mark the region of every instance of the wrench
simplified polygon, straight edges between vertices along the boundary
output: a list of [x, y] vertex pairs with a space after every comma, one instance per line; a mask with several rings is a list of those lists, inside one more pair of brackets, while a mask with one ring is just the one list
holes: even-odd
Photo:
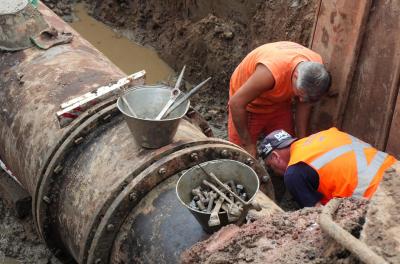
[[209, 227], [216, 226], [220, 225], [220, 221], [218, 213], [219, 213], [221, 207], [224, 200], [224, 198], [223, 197], [219, 197], [214, 208], [211, 213], [208, 223]]

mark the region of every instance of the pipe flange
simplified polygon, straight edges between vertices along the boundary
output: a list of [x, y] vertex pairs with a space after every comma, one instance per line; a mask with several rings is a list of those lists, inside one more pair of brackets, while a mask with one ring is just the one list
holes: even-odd
[[[225, 144], [207, 144], [183, 149], [166, 156], [150, 166], [134, 178], [116, 198], [105, 213], [98, 226], [89, 250], [84, 250], [88, 253], [87, 257], [79, 260], [82, 263], [94, 263], [98, 258], [104, 262], [108, 262], [111, 255], [113, 242], [125, 218], [134, 208], [146, 194], [161, 182], [181, 171], [189, 168], [201, 163], [208, 161], [222, 158], [221, 153], [222, 149], [228, 150], [236, 160], [244, 163], [248, 157], [248, 153], [240, 149], [234, 145], [230, 146]], [[259, 164], [254, 164], [252, 167], [260, 177], [266, 173], [263, 167]], [[116, 227], [112, 233], [106, 229], [110, 223]], [[197, 153], [198, 158], [195, 162], [191, 157], [193, 153]], [[167, 172], [164, 174], [159, 174], [160, 168], [165, 168]], [[135, 200], [130, 199], [133, 192], [135, 195]]]
[[39, 234], [46, 243], [50, 250], [59, 258], [67, 261], [73, 259], [71, 255], [67, 253], [61, 244], [57, 243], [59, 240], [51, 229], [51, 222], [49, 208], [51, 205], [52, 201], [58, 199], [51, 190], [58, 174], [60, 174], [63, 169], [62, 162], [76, 144], [76, 140], [84, 139], [93, 129], [106, 124], [113, 119], [104, 120], [103, 117], [108, 115], [115, 116], [119, 114], [115, 104], [114, 105], [115, 99], [110, 100], [99, 105], [97, 110], [83, 115], [81, 119], [71, 127], [70, 132], [63, 139], [62, 143], [52, 157], [49, 162], [43, 175], [38, 183], [39, 187], [36, 190], [34, 197], [33, 211], [35, 223]]

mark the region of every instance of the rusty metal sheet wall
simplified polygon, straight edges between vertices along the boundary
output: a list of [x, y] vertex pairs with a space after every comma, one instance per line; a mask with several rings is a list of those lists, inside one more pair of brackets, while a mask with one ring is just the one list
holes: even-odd
[[355, 136], [360, 138], [381, 149], [385, 148], [387, 136], [392, 117], [398, 91], [398, 75], [400, 59], [400, 20], [400, 0], [394, 0], [390, 1], [384, 0], [375, 0], [370, 12], [356, 69], [352, 83], [352, 88], [350, 92], [343, 120], [342, 128]]
[[400, 38], [398, 34], [400, 30], [400, 0], [389, 1], [381, 0], [344, 1], [346, 0], [325, 1], [321, 0], [311, 44], [312, 49], [320, 53], [332, 74], [333, 80], [332, 90], [327, 98], [315, 107], [311, 121], [313, 131], [335, 126], [360, 138], [381, 149], [386, 149], [393, 154], [400, 156], [400, 142], [397, 138], [396, 132], [400, 129], [400, 100], [398, 100], [400, 67]]
[[315, 131], [328, 128], [333, 125], [340, 126], [341, 117], [349, 91], [352, 77], [355, 68], [364, 24], [371, 4], [371, 0], [351, 1], [339, 0], [333, 1], [320, 1], [320, 5], [311, 42], [311, 48], [320, 54], [332, 75], [333, 83], [328, 97], [323, 99], [321, 103], [315, 106], [312, 118], [312, 129]]

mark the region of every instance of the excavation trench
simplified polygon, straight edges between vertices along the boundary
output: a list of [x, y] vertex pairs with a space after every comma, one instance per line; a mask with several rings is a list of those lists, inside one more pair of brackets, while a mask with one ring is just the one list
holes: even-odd
[[[316, 1], [255, 1], [251, 4], [240, 1], [216, 1], [210, 4], [203, 1], [110, 1], [100, 1], [88, 0], [89, 10], [98, 19], [112, 27], [117, 33], [88, 16], [82, 4], [75, 6], [76, 14], [80, 19], [72, 23], [73, 27], [127, 74], [143, 69], [148, 72], [148, 84], [163, 81], [172, 82], [174, 70], [178, 71], [186, 63], [188, 68], [187, 82], [194, 83], [213, 75], [213, 83], [193, 100], [194, 106], [213, 127], [215, 135], [220, 138], [226, 137], [226, 105], [229, 77], [235, 66], [248, 51], [262, 43], [285, 39], [307, 44], [313, 20]], [[189, 122], [185, 122], [183, 131], [195, 133], [200, 142], [192, 142], [184, 132], [181, 139], [170, 148], [149, 154], [154, 158], [154, 163], [145, 161], [139, 169], [138, 179], [152, 175], [136, 186], [132, 182], [126, 187], [122, 182], [120, 188], [132, 188], [134, 195], [125, 192], [117, 193], [105, 203], [110, 208], [91, 208], [83, 218], [89, 218], [95, 213], [104, 214], [110, 219], [96, 219], [86, 225], [98, 225], [104, 229], [89, 231], [80, 223], [71, 224], [67, 214], [58, 219], [43, 219], [44, 236], [51, 241], [50, 247], [61, 242], [58, 236], [63, 237], [67, 252], [72, 252], [75, 260], [102, 263], [107, 257], [100, 256], [105, 247], [113, 253], [110, 257], [116, 261], [143, 258], [143, 262], [155, 262], [164, 239], [178, 238], [179, 233], [163, 233], [156, 229], [166, 223], [177, 224], [170, 219], [163, 222], [161, 217], [167, 217], [160, 208], [164, 208], [166, 202], [175, 198], [173, 191], [175, 172], [201, 161], [222, 157], [222, 150], [229, 150], [232, 158], [246, 162], [248, 155], [225, 141], [209, 140]], [[320, 242], [327, 239], [314, 225], [319, 213], [318, 208], [291, 213], [287, 213], [266, 217], [265, 221], [258, 220], [239, 231], [231, 225], [222, 231], [231, 233], [232, 240], [220, 245], [211, 245], [199, 244], [185, 254], [183, 261], [188, 263], [203, 262], [212, 257], [215, 261], [223, 260], [234, 263], [239, 259], [244, 262], [265, 261], [261, 257], [272, 252], [269, 260], [281, 259], [282, 263], [297, 262], [299, 255], [306, 263], [316, 263], [326, 256], [317, 255], [326, 250], [314, 251]], [[2, 239], [0, 245], [6, 256], [20, 259], [27, 263], [37, 263], [39, 258], [55, 264], [57, 260], [41, 247], [36, 256], [32, 245], [38, 242], [38, 237], [29, 238], [30, 245], [24, 244], [19, 226], [18, 232], [9, 232], [16, 243], [23, 246], [11, 246]], [[111, 124], [102, 125], [99, 133], [88, 138], [87, 146], [92, 144], [101, 153], [108, 147], [106, 138], [114, 133], [118, 148], [123, 152], [121, 120], [116, 118]], [[348, 230], [358, 230], [364, 216], [366, 204], [348, 202], [343, 207], [343, 218], [353, 223]], [[78, 168], [84, 168], [87, 162], [101, 163], [111, 161], [102, 159], [99, 153], [97, 161], [89, 154], [83, 155], [85, 145], [65, 158], [66, 164]], [[87, 170], [62, 171], [65, 180], [57, 180], [55, 190], [75, 189]], [[68, 209], [68, 204], [62, 204], [72, 198], [67, 192], [46, 209], [54, 214]], [[70, 15], [70, 1], [57, 1], [47, 0], [46, 4], [52, 4], [54, 9], [62, 15]], [[135, 233], [135, 227], [153, 240], [152, 233], [158, 232], [157, 248], [142, 244], [149, 239]], [[183, 251], [194, 240], [176, 250], [161, 261], [167, 263], [180, 257], [175, 253]], [[128, 39], [154, 47], [167, 63], [159, 59], [153, 51], [131, 43]], [[113, 237], [106, 232], [113, 229], [114, 220], [120, 220], [121, 232]], [[332, 263], [342, 256], [347, 257], [347, 252], [332, 245], [336, 257]], [[19, 222], [11, 220], [7, 212], [2, 219], [15, 228]], [[87, 203], [94, 204], [83, 193], [73, 198], [78, 204], [80, 199], [87, 199]], [[137, 202], [135, 209], [127, 214], [132, 205], [127, 206], [126, 199]], [[290, 249], [299, 244], [304, 244], [298, 251], [285, 255]], [[89, 188], [97, 178], [89, 176], [90, 180], [84, 183], [85, 188]], [[171, 170], [167, 176], [161, 173], [162, 164]], [[113, 68], [112, 77], [123, 76], [121, 72]], [[190, 151], [198, 151], [198, 160], [193, 160]], [[146, 224], [155, 218], [157, 223], [149, 229]], [[139, 203], [146, 194], [141, 192], [143, 188], [152, 192]], [[195, 231], [198, 241], [207, 237]], [[127, 219], [123, 221], [117, 217], [121, 211]], [[195, 225], [189, 215], [185, 224]], [[141, 244], [144, 255], [136, 256]], [[24, 246], [33, 248], [26, 255]], [[270, 240], [260, 240], [260, 234], [264, 235]], [[65, 232], [54, 236], [55, 229]], [[178, 208], [172, 208], [180, 214], [184, 213]], [[33, 225], [29, 218], [25, 225]], [[54, 229], [48, 229], [47, 224], [52, 224]], [[98, 204], [105, 197], [99, 196]], [[137, 151], [134, 145], [129, 150]], [[106, 178], [110, 183], [109, 187], [115, 183]], [[91, 239], [80, 239], [83, 235]], [[349, 213], [357, 209], [356, 214]], [[7, 227], [2, 223], [2, 230]], [[139, 163], [144, 160], [133, 160]], [[110, 130], [108, 134], [102, 132]], [[146, 203], [150, 203], [150, 210]], [[75, 160], [78, 155], [81, 159]]]

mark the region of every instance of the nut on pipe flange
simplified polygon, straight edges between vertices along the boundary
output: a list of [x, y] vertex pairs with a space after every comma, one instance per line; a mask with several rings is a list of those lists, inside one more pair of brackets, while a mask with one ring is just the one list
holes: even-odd
[[109, 232], [113, 231], [115, 226], [112, 224], [108, 224], [107, 227], [107, 231], [111, 231]]
[[265, 183], [269, 181], [270, 180], [270, 176], [268, 175], [264, 175], [263, 177], [262, 175], [261, 181]]
[[135, 201], [137, 198], [137, 194], [134, 192], [133, 192], [129, 194], [129, 200], [131, 201]]
[[166, 168], [163, 167], [158, 170], [158, 174], [162, 176], [163, 175], [165, 175], [167, 171]]
[[192, 161], [196, 161], [200, 158], [199, 157], [198, 153], [194, 152], [190, 154], [190, 157]]
[[51, 200], [48, 196], [44, 196], [43, 199], [44, 202], [48, 204], [52, 203], [51, 202]]
[[83, 137], [79, 137], [75, 139], [74, 142], [74, 143], [78, 145], [79, 144], [83, 141]]
[[57, 165], [55, 169], [54, 170], [55, 175], [56, 174], [60, 173], [63, 169], [63, 166], [61, 165]]
[[248, 157], [245, 161], [245, 165], [246, 164], [250, 166], [252, 166], [254, 163], [253, 159], [249, 157], [249, 159]]
[[222, 158], [228, 158], [229, 157], [229, 153], [228, 150], [224, 149], [220, 151], [222, 152], [220, 154]]

